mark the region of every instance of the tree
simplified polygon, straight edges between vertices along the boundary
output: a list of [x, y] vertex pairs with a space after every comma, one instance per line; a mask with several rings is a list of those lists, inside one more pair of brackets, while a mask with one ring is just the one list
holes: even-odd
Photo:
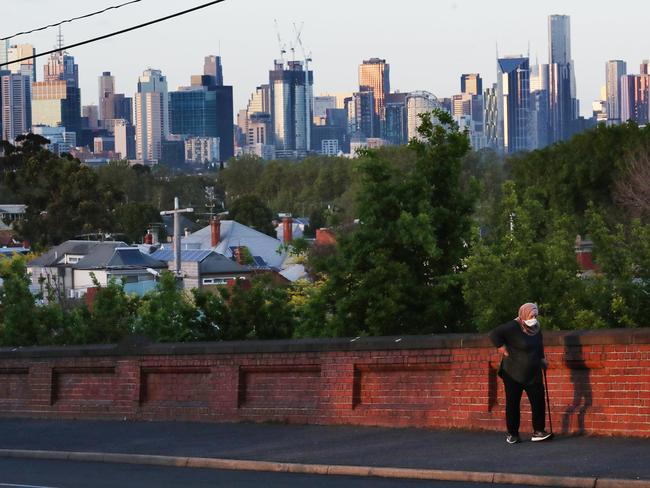
[[159, 282], [155, 290], [147, 294], [141, 301], [137, 310], [137, 316], [134, 326], [135, 332], [146, 336], [153, 340], [161, 342], [177, 342], [197, 340], [199, 336], [192, 326], [196, 316], [196, 309], [184, 294], [178, 288], [175, 276], [170, 272], [166, 271], [161, 274]]
[[593, 309], [609, 327], [637, 327], [646, 325], [650, 310], [650, 224], [643, 224], [637, 218], [627, 225], [621, 223], [609, 224], [603, 214], [592, 206], [587, 213], [588, 228], [594, 244], [593, 256], [595, 262], [600, 268], [599, 272], [587, 283]]
[[480, 331], [489, 330], [513, 317], [521, 304], [532, 301], [538, 303], [545, 328], [573, 328], [578, 317], [584, 317], [588, 307], [583, 282], [578, 276], [578, 269], [574, 249], [574, 220], [543, 208], [542, 204], [530, 196], [519, 197], [513, 182], [509, 181], [504, 184], [502, 201], [499, 207], [499, 225], [492, 228], [488, 235], [476, 238], [472, 248], [472, 255], [465, 260], [464, 287], [464, 296], [471, 313], [473, 325]]
[[5, 183], [11, 186], [20, 199], [27, 207], [24, 219], [18, 222], [17, 229], [20, 235], [31, 242], [34, 248], [41, 249], [61, 242], [83, 233], [107, 232], [113, 230], [113, 216], [110, 209], [114, 208], [120, 197], [110, 188], [101, 188], [98, 184], [97, 175], [92, 169], [73, 159], [59, 157], [49, 152], [42, 150], [38, 152], [25, 153], [16, 170], [5, 173]]
[[259, 339], [274, 339], [291, 338], [295, 327], [295, 320], [290, 302], [287, 287], [273, 283], [271, 275], [261, 275], [255, 277], [248, 283], [238, 279], [231, 289], [221, 288], [220, 292], [227, 306], [227, 313], [219, 332], [219, 339], [226, 340]]
[[275, 229], [272, 224], [273, 216], [271, 211], [262, 201], [257, 195], [244, 195], [233, 202], [229, 206], [229, 218], [243, 224], [253, 228], [262, 233], [275, 237]]
[[637, 151], [627, 159], [627, 167], [616, 182], [614, 190], [614, 198], [617, 203], [627, 210], [628, 214], [634, 217], [650, 221], [650, 147], [645, 147]]
[[[469, 140], [445, 111], [423, 115], [419, 131], [421, 139], [414, 139], [409, 146], [414, 155], [414, 163], [406, 168], [397, 168], [375, 151], [364, 152], [359, 168], [361, 179], [357, 203], [358, 225], [350, 232], [340, 234], [335, 258], [331, 258], [326, 280], [316, 300], [325, 304], [322, 320], [326, 325], [320, 329], [323, 335], [387, 335], [459, 331], [464, 326], [461, 265], [468, 252], [474, 193], [463, 188], [461, 160], [469, 149]], [[320, 331], [310, 331], [318, 336]]]
[[29, 289], [29, 280], [27, 276], [25, 260], [19, 257], [11, 260], [0, 262], [0, 277], [3, 281], [3, 285], [0, 289], [0, 343], [4, 346], [30, 346], [38, 344], [43, 332], [38, 317], [35, 299]]

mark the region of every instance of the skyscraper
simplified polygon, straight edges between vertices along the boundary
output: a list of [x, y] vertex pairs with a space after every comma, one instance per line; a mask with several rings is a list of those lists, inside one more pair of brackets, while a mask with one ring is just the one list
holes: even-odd
[[30, 129], [32, 124], [31, 120], [32, 116], [31, 107], [31, 85], [29, 76], [21, 74], [15, 74], [8, 71], [0, 71], [0, 105], [1, 109], [0, 118], [0, 139], [8, 141], [13, 143], [18, 135], [26, 134]]
[[627, 73], [626, 63], [621, 60], [611, 60], [607, 62], [606, 75], [607, 118], [609, 122], [615, 124], [621, 122], [621, 77]]
[[[170, 93], [170, 109], [171, 133], [180, 135], [198, 137], [219, 138], [219, 152], [223, 162], [234, 156], [233, 109], [233, 95], [232, 86], [223, 85], [221, 62], [219, 56], [207, 56], [203, 75], [196, 75], [191, 77], [191, 87], [181, 87], [176, 91]], [[220, 79], [221, 83], [216, 82]]]
[[532, 140], [531, 144], [532, 148], [543, 148], [550, 144], [552, 136], [550, 115], [549, 112], [550, 108], [549, 91], [550, 90], [549, 79], [550, 72], [548, 64], [536, 64], [531, 67], [530, 75], [531, 117], [531, 132]]
[[578, 117], [578, 102], [576, 96], [574, 65], [571, 55], [571, 42], [570, 17], [566, 15], [550, 15], [548, 19], [549, 54], [548, 76], [549, 86], [548, 94], [550, 130], [550, 143], [569, 139], [573, 134], [575, 127], [575, 121]]
[[461, 84], [461, 93], [465, 94], [474, 95], [483, 95], [482, 80], [478, 73], [472, 73], [470, 74], [462, 74], [460, 82]]
[[153, 163], [158, 162], [162, 155], [162, 143], [169, 135], [169, 117], [167, 83], [166, 78], [160, 70], [148, 69], [139, 77], [137, 92], [135, 96], [136, 155], [136, 159], [146, 162]]
[[277, 157], [285, 157], [290, 158], [304, 156], [311, 146], [311, 133], [313, 102], [313, 71], [305, 71], [302, 61], [289, 61], [286, 66], [282, 61], [276, 61], [274, 69], [269, 73], [271, 96], [271, 111], [275, 145]]
[[408, 94], [406, 98], [407, 120], [407, 136], [408, 140], [420, 137], [417, 130], [421, 123], [420, 114], [441, 108], [441, 105], [436, 96], [430, 92], [424, 91], [416, 91]]
[[[47, 63], [44, 67], [44, 81], [32, 83], [32, 124], [54, 127], [60, 126], [65, 127], [66, 132], [74, 132], [78, 139], [81, 133], [81, 99], [78, 78], [78, 67], [74, 61], [74, 57], [61, 50], [53, 53], [48, 59]], [[63, 39], [59, 33], [59, 47], [63, 46]]]
[[[32, 44], [26, 44], [10, 45], [8, 40], [1, 43], [0, 48], [0, 63], [23, 59], [22, 61], [9, 64], [0, 68], [0, 70], [8, 70], [15, 74], [22, 74], [28, 76], [33, 84], [36, 80], [36, 64], [34, 56], [36, 52]], [[31, 59], [24, 59], [31, 56]]]
[[621, 122], [633, 121], [640, 125], [644, 125], [648, 123], [648, 113], [649, 77], [643, 74], [635, 75], [628, 74], [621, 77], [621, 93], [620, 106]]
[[218, 86], [222, 86], [224, 84], [223, 77], [223, 70], [221, 62], [221, 56], [210, 55], [205, 57], [204, 62], [204, 75], [210, 76], [214, 77], [214, 85]]
[[373, 92], [374, 100], [374, 114], [376, 122], [372, 137], [381, 137], [381, 129], [385, 122], [385, 115], [384, 110], [386, 98], [390, 92], [390, 68], [385, 59], [372, 58], [364, 61], [359, 67], [359, 92]]
[[113, 101], [113, 96], [115, 93], [115, 79], [108, 70], [102, 73], [98, 80], [99, 86], [99, 120], [108, 119], [115, 119]]
[[497, 133], [499, 149], [509, 154], [531, 149], [530, 118], [531, 120], [529, 79], [530, 74], [528, 57], [514, 56], [498, 59], [497, 87], [498, 103], [498, 116]]

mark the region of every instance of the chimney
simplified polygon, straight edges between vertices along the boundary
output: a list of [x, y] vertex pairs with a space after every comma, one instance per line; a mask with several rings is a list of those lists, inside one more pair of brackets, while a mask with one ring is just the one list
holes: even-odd
[[233, 249], [233, 256], [238, 264], [243, 265], [243, 257], [242, 248], [243, 247], [239, 246]]
[[157, 227], [152, 227], [150, 230], [150, 231], [152, 238], [152, 245], [156, 245], [159, 244], [159, 232]]
[[283, 217], [283, 242], [286, 244], [290, 243], [293, 239], [292, 238], [292, 226], [293, 222], [290, 214]]
[[190, 228], [186, 228], [185, 227], [184, 232], [185, 237], [189, 237], [191, 233], [189, 229]]
[[215, 247], [219, 244], [221, 236], [220, 235], [220, 220], [218, 216], [213, 216], [211, 222], [211, 247]]

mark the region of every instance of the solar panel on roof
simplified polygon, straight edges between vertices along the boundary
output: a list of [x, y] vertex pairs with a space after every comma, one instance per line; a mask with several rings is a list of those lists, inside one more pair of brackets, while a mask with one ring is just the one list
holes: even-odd
[[[181, 250], [181, 260], [185, 262], [200, 262], [204, 260], [212, 251], [210, 250]], [[151, 255], [154, 259], [165, 261], [173, 261], [175, 256], [174, 250], [159, 250]]]
[[253, 256], [253, 259], [256, 266], [261, 267], [268, 267], [268, 265], [262, 257], [258, 256]]

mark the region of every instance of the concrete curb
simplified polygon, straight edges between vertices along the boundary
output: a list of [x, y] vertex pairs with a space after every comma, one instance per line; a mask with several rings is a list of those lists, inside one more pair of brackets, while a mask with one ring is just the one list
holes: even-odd
[[30, 450], [0, 449], [0, 457], [9, 458], [22, 458], [48, 460], [58, 460], [148, 465], [171, 467], [200, 468], [207, 469], [291, 473], [322, 475], [337, 475], [422, 480], [475, 482], [501, 484], [523, 484], [535, 486], [567, 488], [650, 488], [650, 480], [636, 480], [587, 477], [553, 476], [524, 474], [401, 468], [288, 463], [246, 460], [133, 454]]

